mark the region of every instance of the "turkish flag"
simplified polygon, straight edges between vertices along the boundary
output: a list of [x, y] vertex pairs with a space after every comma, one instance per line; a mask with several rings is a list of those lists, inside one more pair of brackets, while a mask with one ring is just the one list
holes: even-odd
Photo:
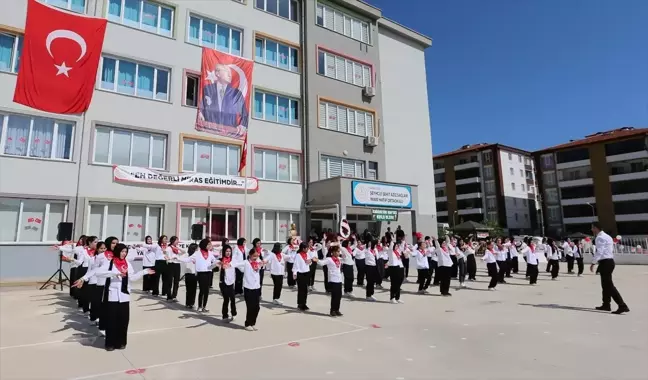
[[27, 15], [23, 47], [13, 101], [46, 112], [65, 114], [77, 114], [87, 111], [92, 98], [107, 23], [106, 19], [93, 18], [74, 14], [45, 5], [35, 0], [28, 0]]

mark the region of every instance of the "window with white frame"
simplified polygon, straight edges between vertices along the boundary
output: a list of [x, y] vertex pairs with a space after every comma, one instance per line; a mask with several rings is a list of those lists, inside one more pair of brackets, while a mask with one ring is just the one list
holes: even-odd
[[98, 164], [118, 165], [131, 166], [162, 170], [166, 169], [166, 154], [167, 136], [164, 135], [116, 128], [104, 126], [96, 126], [93, 155], [93, 163]]
[[375, 135], [374, 126], [374, 113], [355, 109], [331, 103], [320, 101], [319, 106], [319, 127], [325, 129], [356, 135], [363, 137]]
[[542, 169], [543, 168], [549, 169], [554, 167], [554, 158], [553, 154], [545, 154], [541, 156]]
[[372, 81], [371, 76], [372, 68], [367, 65], [320, 49], [318, 52], [318, 74], [343, 81], [361, 87], [368, 87], [372, 86]]
[[9, 72], [16, 73], [18, 72], [19, 64], [23, 43], [23, 36], [3, 31], [0, 30], [0, 72]]
[[486, 180], [485, 185], [486, 194], [495, 194], [495, 182], [493, 181], [487, 181]]
[[106, 18], [111, 21], [153, 33], [169, 37], [173, 36], [173, 30], [175, 11], [172, 7], [166, 6], [156, 2], [147, 0], [108, 0], [108, 6], [106, 12]]
[[197, 16], [192, 14], [189, 17], [187, 36], [187, 42], [201, 46], [212, 48], [226, 53], [238, 56], [242, 56], [242, 32], [241, 30], [213, 20]]
[[191, 240], [191, 230], [193, 224], [201, 224], [204, 226], [203, 231], [203, 238], [209, 238], [215, 242], [219, 242], [226, 238], [230, 240], [235, 240], [239, 237], [240, 215], [238, 210], [233, 209], [211, 208], [209, 210], [205, 207], [181, 207], [180, 216], [180, 231], [179, 236], [180, 240], [185, 241]]
[[367, 179], [377, 180], [378, 178], [378, 163], [376, 162], [371, 162], [371, 160], [368, 164], [367, 175]]
[[516, 188], [515, 184], [513, 181], [511, 184], [512, 191], [513, 189], [515, 192]]
[[316, 14], [316, 24], [325, 28], [362, 42], [369, 44], [370, 42], [370, 38], [369, 23], [358, 18], [350, 15], [328, 5], [317, 3]]
[[511, 160], [512, 160], [512, 153], [508, 153], [508, 159]]
[[557, 189], [553, 188], [555, 189], [545, 189], [545, 199], [547, 203], [557, 203], [558, 201], [558, 193]]
[[489, 166], [484, 166], [484, 177], [488, 179], [492, 179], [493, 177], [493, 166]]
[[58, 224], [67, 220], [68, 203], [64, 201], [58, 201], [38, 199], [0, 198], [0, 239], [0, 243], [25, 242], [46, 242], [51, 243], [57, 241]]
[[556, 184], [556, 176], [554, 171], [549, 171], [551, 172], [543, 172], [543, 181], [545, 186], [555, 186]]
[[518, 160], [521, 164], [522, 162], [522, 156], [520, 155], [518, 155]]
[[561, 217], [560, 212], [560, 206], [548, 206], [547, 209], [547, 216], [549, 221], [552, 222], [559, 222]]
[[512, 175], [513, 177], [514, 173], [514, 168], [510, 168], [510, 175]]
[[182, 170], [185, 172], [195, 172], [220, 175], [239, 176], [238, 170], [240, 157], [240, 146], [190, 139], [183, 139], [183, 151]]
[[103, 56], [101, 62], [101, 76], [99, 85], [101, 89], [138, 97], [164, 101], [169, 101], [169, 87], [170, 69], [140, 63], [123, 59], [113, 57]]
[[297, 154], [261, 149], [255, 149], [254, 154], [254, 176], [259, 179], [273, 180], [285, 182], [300, 182], [300, 160], [301, 156]]
[[521, 190], [524, 191], [525, 191], [525, 185], [523, 184], [521, 184]]
[[491, 151], [486, 151], [482, 152], [483, 159], [485, 164], [489, 164], [492, 163], [492, 155]]
[[346, 159], [335, 157], [322, 155], [320, 159], [320, 165], [319, 169], [320, 179], [324, 179], [342, 176], [346, 177], [361, 178], [365, 178], [365, 161]]
[[523, 179], [525, 177], [524, 172], [521, 168], [519, 171], [520, 173], [520, 175]]
[[85, 13], [86, 0], [41, 0], [45, 3], [61, 8], [75, 12], [80, 13]]
[[255, 39], [255, 61], [285, 70], [297, 72], [299, 71], [299, 52], [298, 48], [263, 37], [257, 36]]
[[87, 211], [86, 226], [86, 235], [92, 236], [96, 236], [103, 240], [111, 236], [117, 237], [120, 241], [129, 242], [144, 242], [146, 236], [151, 236], [155, 241], [160, 235], [162, 230], [163, 212], [163, 207], [154, 205], [138, 204], [110, 203], [90, 203]]
[[69, 161], [72, 157], [75, 123], [48, 118], [14, 114], [0, 114], [0, 153], [4, 155]]
[[299, 101], [296, 99], [284, 96], [258, 90], [255, 90], [254, 95], [254, 118], [255, 118], [287, 125], [300, 126], [300, 118]]
[[200, 75], [195, 74], [191, 73], [185, 73], [185, 78], [184, 76], [185, 84], [184, 105], [193, 107], [197, 107], [198, 103], [199, 86], [200, 80]]
[[487, 209], [492, 210], [497, 208], [496, 202], [496, 198], [494, 197], [487, 197], [486, 201], [487, 205]]
[[299, 222], [300, 216], [299, 212], [255, 210], [254, 215], [252, 235], [259, 238], [264, 242], [285, 242], [290, 235], [291, 224], [295, 223], [298, 232], [299, 230]]
[[278, 16], [292, 21], [298, 22], [298, 0], [254, 0], [255, 8], [259, 9]]

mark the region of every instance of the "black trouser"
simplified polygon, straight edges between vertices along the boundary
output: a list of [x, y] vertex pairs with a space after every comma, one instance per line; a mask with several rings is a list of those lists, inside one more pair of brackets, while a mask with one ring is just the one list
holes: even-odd
[[325, 265], [321, 268], [323, 269], [324, 279], [324, 287], [326, 292], [329, 293], [330, 291], [328, 280], [328, 269], [326, 265]]
[[574, 264], [574, 257], [569, 255], [566, 256], [567, 265], [567, 269], [570, 274], [573, 272]]
[[[142, 290], [145, 292], [152, 290], [152, 280], [154, 276], [154, 275], [145, 274], [143, 277], [142, 284]], [[149, 269], [153, 269], [156, 267], [152, 266], [143, 266], [143, 270]]]
[[505, 262], [506, 268], [505, 273], [505, 277], [511, 277], [511, 275], [512, 259], [507, 257], [506, 261]]
[[366, 265], [365, 268], [367, 282], [366, 291], [366, 297], [372, 297], [374, 294], [374, 288], [376, 281], [378, 277], [378, 271], [376, 266]]
[[185, 305], [188, 307], [193, 307], [195, 303], [197, 286], [197, 278], [196, 274], [192, 273], [185, 273], [184, 280], [185, 280], [186, 296], [186, 300]]
[[342, 283], [335, 283], [331, 282], [330, 284], [329, 282], [329, 287], [331, 294], [331, 312], [339, 312], [342, 294]]
[[357, 286], [363, 286], [364, 284], [365, 277], [366, 271], [366, 266], [365, 259], [355, 259], [356, 266], [357, 270]]
[[417, 280], [418, 285], [418, 290], [421, 291], [425, 289], [425, 284], [429, 276], [429, 272], [430, 272], [429, 268], [418, 268], [417, 271], [418, 275]]
[[286, 265], [286, 270], [288, 274], [287, 279], [287, 285], [290, 287], [294, 287], [296, 283], [295, 279], [293, 276], [293, 269], [294, 263], [287, 262]]
[[243, 294], [243, 281], [244, 273], [236, 269], [235, 273], [235, 277], [234, 290], [236, 295], [241, 294]]
[[265, 270], [264, 268], [260, 268], [259, 271], [260, 286], [259, 291], [259, 297], [261, 298], [262, 296], [263, 282]]
[[404, 276], [404, 268], [397, 266], [390, 266], [388, 269], [391, 281], [390, 284], [390, 299], [394, 299], [398, 300], [400, 299], [401, 287], [403, 282]]
[[405, 257], [402, 257], [401, 259], [403, 264], [404, 270], [404, 278], [402, 279], [407, 279], [409, 275], [409, 269], [410, 259]]
[[[86, 280], [83, 284], [81, 288], [77, 288], [76, 293], [77, 304], [79, 308], [83, 309], [84, 312], [89, 311], [89, 298], [83, 298], [88, 297], [87, 293], [88, 287], [87, 289], [88, 284]], [[88, 271], [88, 267], [77, 267], [76, 274], [78, 279], [82, 278]], [[84, 305], [88, 304], [87, 306]]]
[[303, 273], [297, 273], [297, 286], [298, 290], [297, 299], [297, 304], [299, 309], [303, 309], [307, 306], [308, 286], [310, 279], [310, 272]]
[[443, 295], [449, 294], [450, 285], [451, 281], [451, 275], [452, 267], [440, 266], [436, 269], [440, 274], [440, 293]]
[[102, 312], [103, 297], [104, 289], [104, 285], [91, 285], [91, 291], [90, 320], [95, 321], [101, 318]]
[[519, 270], [519, 259], [517, 253], [511, 260], [512, 273], [517, 274]]
[[457, 258], [455, 255], [451, 255], [453, 256], [450, 256], [452, 261], [452, 266], [450, 271], [451, 277], [452, 278], [457, 278], [458, 272]]
[[256, 326], [257, 319], [260, 309], [260, 289], [250, 289], [244, 288], [244, 298], [246, 305], [246, 314], [245, 327], [252, 326]]
[[281, 296], [282, 287], [283, 283], [283, 275], [271, 275], [271, 277], [273, 281], [273, 300], [279, 300]]
[[471, 254], [466, 257], [468, 278], [471, 280], [476, 280], [477, 265], [476, 262], [475, 254]]
[[550, 260], [551, 266], [551, 275], [552, 279], [558, 277], [559, 269], [559, 260]]
[[432, 273], [433, 271], [434, 273], [433, 287], [439, 285], [440, 281], [438, 261], [434, 261], [433, 259], [432, 264], [432, 265], [430, 268]]
[[309, 286], [313, 287], [315, 283], [315, 279], [317, 267], [317, 263], [316, 262], [312, 262], [310, 265], [310, 269]]
[[105, 317], [100, 319], [106, 319], [106, 325], [105, 348], [121, 348], [127, 346], [127, 335], [129, 323], [129, 316], [130, 312], [129, 307], [129, 302], [106, 302], [106, 310]]
[[576, 258], [577, 265], [578, 269], [578, 274], [581, 275], [583, 274], [584, 268], [584, 264], [583, 259], [581, 256], [580, 258]]
[[166, 260], [155, 260], [155, 273], [152, 278], [151, 291], [152, 289], [152, 295], [156, 296], [160, 294], [159, 292], [160, 286], [160, 278], [163, 277], [166, 272], [167, 265]]
[[547, 257], [547, 261], [546, 272], [549, 273], [551, 272], [552, 260], [548, 258]]
[[[228, 310], [228, 306], [231, 310], [231, 314], [234, 318], [237, 314], [236, 305], [236, 299], [234, 289], [234, 284], [230, 285], [226, 285], [223, 281], [219, 285], [222, 297], [223, 297], [222, 310], [222, 318], [229, 318]], [[247, 305], [247, 299], [246, 302]]]
[[488, 263], [487, 266], [488, 274], [491, 278], [488, 288], [495, 288], [498, 282], [498, 268], [497, 263]]
[[343, 264], [342, 265], [342, 271], [344, 278], [344, 293], [352, 293], [353, 291], [353, 284], [354, 276], [353, 265]]
[[458, 279], [461, 284], [465, 281], [466, 269], [466, 265], [465, 258], [461, 258], [457, 260], [457, 265], [459, 274]]
[[615, 268], [615, 263], [613, 259], [605, 259], [598, 262], [598, 266], [600, 270], [600, 276], [602, 292], [602, 296], [603, 306], [610, 306], [611, 300], [612, 298], [619, 307], [624, 307], [626, 305], [619, 292], [615, 286], [613, 282], [612, 274]]
[[433, 269], [433, 265], [437, 263], [430, 258], [427, 258], [429, 267], [427, 270], [426, 278], [425, 278], [423, 286], [423, 289], [427, 290], [429, 287], [432, 281], [432, 273], [435, 269], [436, 267], [435, 265]]
[[376, 260], [377, 275], [375, 283], [378, 285], [382, 286], [382, 282], [384, 277], [385, 277], [385, 260], [380, 258]]
[[73, 286], [72, 285], [78, 280], [77, 273], [77, 267], [70, 267], [70, 274], [69, 278], [70, 282], [70, 288], [69, 295], [75, 299], [77, 299], [77, 288]]
[[527, 262], [527, 271], [529, 278], [529, 283], [531, 284], [535, 284], [537, 283], [538, 273], [538, 264], [528, 264]]
[[206, 308], [209, 294], [209, 284], [210, 278], [213, 278], [213, 272], [209, 271], [203, 272], [197, 272], [197, 277], [199, 289], [198, 300], [198, 308]]
[[179, 263], [167, 263], [167, 269], [168, 281], [167, 286], [168, 288], [166, 292], [167, 296], [167, 300], [171, 300], [177, 298], [177, 295], [179, 286], [179, 282], [181, 275], [181, 267]]
[[506, 267], [506, 261], [497, 261], [498, 271], [498, 282], [503, 283], [504, 283]]

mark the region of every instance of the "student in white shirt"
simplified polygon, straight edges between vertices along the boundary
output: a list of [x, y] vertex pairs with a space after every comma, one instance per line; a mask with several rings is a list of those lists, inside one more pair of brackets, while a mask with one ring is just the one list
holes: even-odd
[[296, 284], [295, 280], [292, 275], [292, 272], [294, 264], [295, 256], [298, 248], [298, 244], [296, 242], [297, 239], [293, 237], [288, 237], [286, 246], [282, 249], [282, 254], [285, 258], [287, 278], [287, 284], [290, 289], [294, 289]]
[[400, 299], [401, 288], [404, 280], [404, 264], [402, 260], [403, 257], [407, 256], [407, 252], [402, 248], [406, 245], [401, 240], [403, 236], [402, 231], [397, 230], [397, 240], [393, 244], [390, 240], [391, 234], [388, 240], [388, 250], [389, 255], [388, 264], [388, 268], [390, 280], [390, 300], [392, 304], [403, 303]]
[[578, 268], [578, 275], [579, 277], [583, 274], [584, 268], [583, 256], [582, 251], [582, 246], [579, 240], [576, 240], [572, 248], [572, 252]]
[[536, 247], [531, 237], [526, 237], [525, 241], [521, 247], [522, 254], [526, 258], [527, 266], [527, 273], [529, 277], [529, 283], [534, 286], [537, 282], [538, 274], [539, 273], [538, 266], [539, 262], [538, 257], [538, 253]]
[[483, 260], [487, 266], [488, 274], [491, 278], [488, 288], [490, 290], [495, 290], [496, 286], [498, 283], [498, 276], [497, 257], [494, 249], [494, 245], [492, 241], [488, 241], [484, 253]]
[[94, 274], [98, 268], [102, 268], [104, 264], [112, 259], [112, 251], [108, 251], [106, 242], [99, 241], [96, 245], [95, 259], [91, 268], [86, 275], [91, 291], [90, 300], [90, 321], [98, 324], [102, 314], [102, 307], [105, 281], [104, 279], [100, 284], [98, 277]]
[[333, 243], [328, 250], [331, 256], [318, 261], [317, 264], [327, 268], [329, 281], [329, 289], [331, 294], [330, 313], [330, 317], [340, 317], [344, 315], [340, 311], [340, 306], [342, 295], [342, 278], [340, 254], [340, 247], [337, 243]]
[[[264, 256], [267, 255], [268, 251], [262, 247], [262, 240], [259, 238], [255, 238], [252, 242], [253, 248], [258, 254], [259, 260], [263, 260]], [[259, 271], [260, 287], [260, 298], [262, 299], [263, 282], [264, 280], [265, 267], [266, 266], [262, 265]]]
[[511, 278], [511, 275], [513, 263], [513, 258], [517, 256], [517, 250], [515, 249], [514, 240], [513, 238], [505, 238], [503, 246], [506, 251], [506, 260], [505, 266], [506, 264], [505, 277], [507, 278]]
[[[107, 296], [106, 310], [102, 318], [106, 320], [106, 325], [105, 350], [110, 351], [117, 349], [125, 349], [127, 344], [127, 337], [130, 311], [129, 313], [130, 293], [131, 289], [130, 282], [139, 280], [145, 273], [152, 274], [152, 270], [148, 269], [135, 273], [133, 267], [126, 258], [128, 254], [128, 247], [123, 244], [117, 244], [114, 250], [116, 256], [101, 268], [97, 269], [94, 274], [96, 277], [106, 278]], [[75, 286], [83, 286], [84, 280], [82, 277], [75, 284]]]
[[365, 250], [365, 261], [364, 259], [366, 278], [367, 282], [366, 289], [366, 299], [369, 301], [376, 301], [374, 294], [375, 285], [377, 281], [379, 276], [377, 267], [378, 257], [379, 253], [376, 248], [378, 244], [378, 240], [372, 240], [374, 241], [367, 242], [367, 246]]
[[426, 281], [429, 275], [429, 264], [427, 254], [427, 246], [425, 241], [419, 241], [412, 251], [411, 256], [414, 260], [416, 265], [417, 271], [418, 277], [417, 275], [418, 291], [420, 293], [425, 293], [428, 289], [425, 287]]
[[160, 280], [162, 277], [162, 287], [163, 293], [165, 288], [165, 281], [164, 279], [167, 267], [166, 252], [168, 247], [166, 234], [159, 237], [157, 244], [144, 244], [140, 246], [155, 253], [154, 260], [155, 264], [153, 274], [149, 281], [151, 281], [150, 286], [151, 294], [156, 297], [160, 294]]
[[317, 263], [317, 258], [312, 259], [309, 255], [309, 251], [308, 244], [304, 242], [301, 242], [295, 260], [292, 274], [296, 279], [298, 291], [297, 298], [297, 304], [299, 309], [303, 311], [308, 311], [309, 309], [307, 305], [308, 285], [310, 278], [310, 266], [313, 260]]
[[[75, 246], [72, 242], [65, 241], [60, 245], [54, 245], [53, 248], [60, 251], [62, 260], [70, 264], [69, 278], [70, 284], [74, 284], [79, 277], [77, 274], [77, 263], [70, 259], [76, 259], [79, 251], [84, 248], [86, 236], [82, 234], [77, 241]], [[70, 286], [69, 294], [73, 299], [77, 300], [78, 296], [78, 290], [75, 286]]]
[[346, 296], [353, 297], [353, 288], [354, 272], [353, 268], [354, 264], [355, 245], [352, 240], [343, 240], [342, 243], [341, 253], [342, 263], [342, 270], [344, 277], [344, 293]]
[[236, 267], [237, 270], [243, 272], [244, 276], [243, 279], [244, 297], [246, 305], [246, 312], [245, 329], [248, 331], [257, 331], [256, 324], [260, 307], [260, 281], [259, 272], [264, 264], [264, 261], [259, 259], [259, 251], [253, 247], [248, 253], [248, 258], [245, 260], [237, 262], [232, 261], [232, 265]]
[[573, 274], [574, 262], [575, 260], [573, 250], [574, 244], [569, 240], [571, 239], [567, 239], [563, 242], [562, 246], [563, 252], [567, 262], [567, 273], [569, 274]]
[[376, 247], [379, 254], [377, 262], [377, 267], [379, 275], [376, 285], [376, 288], [383, 289], [382, 283], [388, 276], [386, 268], [389, 257], [389, 254], [387, 249], [387, 245], [386, 238], [383, 236], [380, 241], [379, 245]]
[[468, 281], [476, 281], [476, 275], [477, 269], [475, 251], [473, 244], [472, 237], [465, 246], [464, 253], [466, 257], [466, 265], [467, 269]]
[[[190, 257], [198, 250], [198, 245], [192, 242], [188, 247], [186, 253], [182, 253], [178, 258], [178, 261], [185, 263], [185, 271], [184, 275], [185, 287], [185, 307], [188, 309], [193, 309], [195, 304], [197, 287], [198, 282], [196, 272], [196, 264], [191, 261], [183, 260]], [[146, 274], [145, 277], [146, 280]]]
[[[246, 247], [246, 239], [242, 237], [237, 239], [236, 246], [232, 250], [232, 261], [235, 262], [244, 261], [246, 257], [247, 248]], [[243, 295], [243, 277], [244, 273], [241, 271], [236, 271], [235, 290], [235, 295]]]
[[496, 243], [494, 247], [494, 251], [496, 255], [496, 259], [498, 268], [498, 282], [502, 284], [506, 283], [505, 279], [506, 267], [506, 260], [508, 253], [507, 247], [503, 246], [501, 238], [497, 238]]
[[[314, 258], [319, 258], [318, 251], [322, 249], [322, 245], [315, 242], [315, 237], [310, 237], [308, 240], [308, 255], [311, 260]], [[311, 261], [310, 268], [309, 287], [309, 291], [316, 291], [314, 284], [315, 284], [315, 280], [317, 268], [317, 264], [316, 261]]]
[[595, 237], [596, 250], [589, 270], [594, 273], [594, 268], [598, 263], [601, 282], [602, 292], [602, 305], [595, 309], [605, 311], [611, 311], [611, 299], [618, 305], [618, 309], [612, 314], [622, 314], [630, 311], [613, 282], [612, 275], [615, 267], [614, 256], [614, 242], [612, 238], [602, 230], [598, 222], [592, 223], [592, 232]]
[[177, 236], [172, 236], [169, 241], [169, 246], [167, 252], [167, 274], [168, 278], [167, 282], [168, 286], [167, 297], [167, 301], [177, 302], [177, 295], [179, 287], [179, 282], [181, 275], [181, 267], [180, 263], [176, 258], [184, 253], [178, 246], [179, 240]]
[[[155, 251], [150, 250], [144, 247], [145, 246], [141, 246], [136, 248], [142, 256], [142, 263], [143, 269], [154, 269], [155, 265]], [[145, 274], [142, 282], [142, 286], [143, 291], [148, 293], [152, 291], [152, 275]], [[147, 246], [154, 244], [151, 236], [146, 236], [144, 241]]]
[[281, 243], [275, 243], [271, 251], [265, 255], [264, 260], [267, 261], [273, 283], [273, 303], [283, 305], [283, 303], [280, 299], [282, 290], [284, 273], [285, 273], [285, 261], [286, 257], [282, 253]]
[[546, 247], [551, 269], [551, 276], [552, 280], [557, 280], [559, 272], [559, 256], [558, 249], [553, 239], [548, 238]]
[[463, 240], [459, 240], [455, 248], [455, 256], [457, 257], [458, 277], [460, 287], [466, 287], [465, 283], [466, 271], [466, 256], [464, 252], [466, 248], [466, 244]]
[[[234, 286], [236, 278], [236, 272], [238, 272], [232, 265], [232, 248], [228, 245], [222, 245], [222, 255], [219, 262], [220, 269], [221, 268], [219, 276], [219, 285], [221, 293], [223, 297], [222, 310], [222, 316], [223, 320], [234, 321], [237, 315], [236, 300]], [[230, 316], [230, 310], [231, 312], [231, 319]]]
[[456, 254], [447, 243], [446, 239], [441, 238], [435, 241], [436, 251], [438, 259], [438, 266], [437, 270], [439, 274], [439, 285], [441, 296], [451, 296], [450, 289], [452, 269], [453, 265], [452, 257]]
[[364, 285], [366, 273], [366, 265], [365, 260], [367, 247], [371, 244], [370, 241], [363, 242], [359, 240], [357, 240], [358, 243], [356, 248], [354, 251], [354, 256], [357, 274], [356, 279], [356, 285], [359, 287], [363, 287]]
[[[97, 241], [97, 236], [90, 236], [85, 238], [85, 245], [82, 249], [77, 251], [76, 258], [72, 257], [63, 257], [63, 261], [74, 262], [77, 266], [77, 277], [81, 278], [91, 269], [94, 262], [94, 258]], [[91, 286], [87, 283], [83, 283], [77, 294], [78, 300], [78, 306], [85, 314], [90, 312]]]
[[192, 262], [195, 266], [197, 279], [199, 288], [198, 301], [198, 312], [208, 312], [210, 311], [206, 308], [209, 294], [209, 282], [213, 274], [212, 269], [217, 265], [217, 259], [212, 252], [212, 242], [208, 239], [202, 239], [198, 245], [198, 250], [188, 257], [180, 257], [176, 259], [184, 263]]

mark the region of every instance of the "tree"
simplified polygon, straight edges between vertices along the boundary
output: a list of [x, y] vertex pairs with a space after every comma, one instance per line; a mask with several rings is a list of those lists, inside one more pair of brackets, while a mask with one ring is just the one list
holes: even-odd
[[505, 234], [503, 228], [499, 225], [497, 221], [490, 220], [486, 220], [482, 223], [492, 229], [490, 232], [490, 236], [493, 237], [497, 237], [504, 236]]

